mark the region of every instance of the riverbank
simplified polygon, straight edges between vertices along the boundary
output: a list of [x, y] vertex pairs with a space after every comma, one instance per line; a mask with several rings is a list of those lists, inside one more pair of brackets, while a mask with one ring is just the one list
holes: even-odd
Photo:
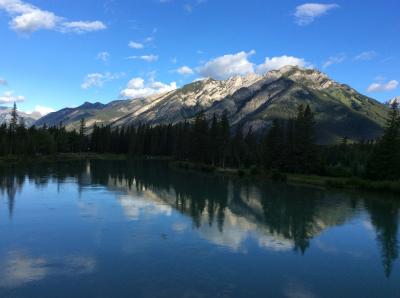
[[292, 184], [299, 184], [323, 187], [326, 188], [333, 188], [350, 189], [366, 191], [396, 193], [400, 193], [400, 181], [376, 181], [353, 177], [333, 177], [312, 175], [296, 174], [288, 174], [275, 171], [269, 172], [264, 172], [257, 168], [247, 169], [223, 168], [189, 162], [185, 162], [175, 161], [172, 166], [187, 170], [193, 170], [211, 173], [211, 172], [227, 175], [233, 175], [243, 177], [253, 177], [257, 179], [268, 179], [268, 180], [284, 182]]
[[[400, 181], [375, 181], [357, 178], [320, 176], [314, 175], [292, 174], [283, 173], [276, 171], [267, 172], [254, 167], [249, 169], [225, 168], [185, 161], [177, 161], [169, 157], [159, 157], [149, 156], [140, 158], [143, 160], [156, 160], [169, 161], [171, 167], [186, 170], [190, 170], [208, 173], [213, 173], [263, 180], [267, 180], [284, 182], [292, 184], [299, 184], [330, 188], [352, 189], [357, 190], [379, 192], [400, 193]], [[0, 158], [0, 165], [32, 163], [37, 162], [53, 162], [68, 161], [85, 160], [89, 159], [94, 160], [129, 160], [128, 155], [118, 154], [78, 153], [61, 153], [63, 154], [28, 157], [8, 156]]]

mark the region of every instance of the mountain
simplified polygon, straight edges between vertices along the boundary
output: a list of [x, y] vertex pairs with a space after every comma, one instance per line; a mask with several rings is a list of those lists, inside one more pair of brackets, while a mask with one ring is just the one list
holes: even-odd
[[287, 119], [295, 117], [299, 104], [309, 104], [316, 115], [318, 142], [323, 143], [334, 143], [345, 137], [354, 140], [368, 139], [375, 138], [380, 135], [387, 115], [387, 106], [361, 94], [347, 85], [336, 82], [320, 71], [287, 66], [279, 70], [271, 71], [262, 76], [252, 74], [245, 77], [234, 77], [227, 80], [218, 81], [210, 78], [193, 82], [173, 91], [144, 98], [115, 101], [106, 105], [86, 103], [76, 109], [66, 109], [47, 115], [38, 121], [37, 126], [46, 123], [50, 125], [56, 125], [61, 121], [70, 129], [78, 127], [80, 118], [85, 118], [88, 127], [95, 123], [111, 125], [115, 127], [147, 123], [151, 125], [173, 123], [193, 119], [199, 112], [203, 111], [207, 118], [211, 118], [214, 113], [221, 114], [226, 111], [233, 127], [242, 127], [246, 132], [251, 126], [254, 131], [262, 131], [270, 126], [273, 119]]
[[[26, 113], [19, 111], [18, 112], [18, 116], [23, 118], [26, 126], [30, 127], [31, 126], [42, 116], [38, 113]], [[1, 107], [0, 105], [0, 125], [4, 123], [9, 124], [11, 119], [11, 111], [12, 109], [8, 107]]]

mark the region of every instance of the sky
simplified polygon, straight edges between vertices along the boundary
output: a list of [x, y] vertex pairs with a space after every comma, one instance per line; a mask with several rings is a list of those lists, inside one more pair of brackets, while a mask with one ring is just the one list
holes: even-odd
[[349, 85], [364, 94], [383, 102], [400, 95], [400, 2], [396, 0], [346, 0], [310, 2], [293, 0], [268, 1], [258, 0], [86, 0], [79, 1], [60, 0], [0, 0], [0, 106], [10, 106], [16, 101], [20, 111], [38, 111], [43, 114], [66, 107], [75, 107], [86, 101], [107, 103], [113, 100], [145, 96], [174, 89], [204, 77], [223, 79], [236, 75], [259, 74], [288, 65], [319, 69], [338, 81]]

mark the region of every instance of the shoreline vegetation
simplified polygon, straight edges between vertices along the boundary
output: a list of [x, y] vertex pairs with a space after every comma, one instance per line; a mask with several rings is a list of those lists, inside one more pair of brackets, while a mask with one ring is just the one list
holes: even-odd
[[83, 153], [63, 153], [55, 155], [47, 155], [31, 157], [17, 156], [12, 156], [0, 157], [0, 166], [4, 166], [18, 164], [44, 162], [74, 161], [83, 160], [109, 160], [120, 161], [127, 160], [155, 160], [168, 162], [171, 168], [188, 171], [200, 172], [210, 174], [217, 174], [230, 176], [234, 176], [246, 179], [252, 178], [261, 181], [272, 181], [291, 184], [303, 185], [326, 188], [342, 189], [357, 190], [375, 192], [400, 193], [400, 180], [396, 181], [389, 180], [377, 181], [370, 180], [357, 177], [335, 177], [315, 175], [284, 173], [275, 170], [267, 171], [256, 167], [244, 168], [234, 168], [228, 167], [224, 168], [201, 163], [177, 160], [168, 156], [148, 156], [132, 158], [125, 154], [93, 153], [81, 152]]
[[344, 137], [341, 143], [328, 145], [316, 144], [316, 123], [310, 106], [299, 105], [297, 117], [287, 120], [277, 119], [261, 134], [252, 132], [252, 127], [246, 128], [238, 124], [232, 128], [226, 111], [221, 115], [214, 114], [212, 119], [207, 119], [204, 113], [200, 112], [193, 120], [181, 123], [154, 125], [147, 124], [136, 126], [122, 127], [100, 126], [96, 124], [88, 130], [82, 118], [79, 131], [66, 129], [62, 123], [54, 127], [26, 127], [23, 120], [18, 118], [16, 104], [12, 111], [10, 125], [0, 125], [0, 163], [14, 163], [38, 161], [65, 161], [77, 159], [161, 159], [173, 161], [173, 165], [180, 168], [252, 177], [261, 177], [276, 181], [285, 181], [292, 183], [310, 184], [319, 186], [400, 193], [400, 115], [397, 105], [393, 104], [388, 116], [386, 128], [381, 138], [376, 140], [362, 140], [355, 142]]
[[269, 171], [263, 171], [257, 168], [245, 168], [241, 169], [235, 168], [225, 168], [215, 167], [203, 164], [198, 164], [190, 162], [180, 161], [174, 161], [173, 164], [174, 167], [186, 170], [193, 170], [208, 173], [216, 173], [228, 175], [233, 175], [245, 178], [252, 177], [257, 179], [281, 182], [292, 184], [305, 185], [327, 188], [347, 189], [356, 190], [376, 192], [400, 193], [400, 180], [395, 181], [389, 180], [376, 181], [355, 177], [334, 177], [315, 175], [284, 173], [275, 170]]

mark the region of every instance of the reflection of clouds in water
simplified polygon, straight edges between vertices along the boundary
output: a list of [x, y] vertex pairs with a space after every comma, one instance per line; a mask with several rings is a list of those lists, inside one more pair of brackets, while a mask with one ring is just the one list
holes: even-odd
[[367, 220], [363, 220], [362, 223], [362, 224], [366, 231], [370, 232], [370, 234], [372, 234], [373, 237], [375, 234], [375, 229], [371, 222], [372, 221]]
[[176, 232], [181, 232], [185, 231], [188, 227], [187, 224], [181, 222], [177, 222], [172, 225], [172, 229]]
[[322, 240], [316, 240], [315, 243], [316, 247], [317, 247], [324, 253], [334, 255], [344, 254], [349, 255], [354, 258], [363, 259], [368, 259], [371, 257], [366, 251], [350, 250], [342, 248], [338, 248], [334, 246], [321, 241]]
[[62, 259], [49, 259], [42, 257], [32, 257], [20, 251], [11, 251], [5, 256], [5, 260], [0, 261], [0, 287], [5, 287], [9, 288], [18, 287], [24, 284], [41, 280], [51, 275], [63, 274], [66, 275], [87, 274], [91, 273], [95, 270], [96, 262], [92, 257], [80, 256], [68, 256]]
[[155, 194], [149, 191], [144, 192], [146, 193], [139, 196], [133, 196], [129, 195], [119, 196], [118, 200], [123, 209], [124, 213], [129, 219], [134, 220], [138, 220], [141, 215], [146, 216], [166, 215], [169, 216], [172, 214], [172, 207], [162, 203], [156, 196]]
[[298, 281], [289, 281], [283, 291], [284, 296], [290, 298], [313, 298], [317, 296], [311, 292], [304, 284]]
[[21, 254], [17, 252], [11, 252], [7, 257], [6, 262], [1, 266], [0, 273], [0, 287], [15, 287], [26, 283], [43, 279], [48, 273], [48, 268], [46, 268], [47, 263], [45, 259], [41, 258], [32, 258]]
[[[201, 216], [201, 223], [198, 230], [203, 238], [212, 243], [230, 248], [236, 251], [240, 250], [242, 245], [246, 239], [252, 238], [256, 240], [259, 246], [266, 249], [276, 251], [285, 251], [293, 249], [294, 246], [292, 241], [276, 234], [271, 234], [265, 226], [259, 224], [254, 219], [239, 215], [231, 211], [229, 207], [225, 209], [223, 231], [220, 231], [217, 223], [215, 221], [210, 227], [209, 222], [209, 215], [206, 207]], [[126, 216], [132, 220], [138, 220], [140, 216], [150, 216], [165, 215], [170, 216], [174, 210], [172, 206], [176, 201], [176, 195], [174, 191], [154, 191], [147, 189], [139, 192], [135, 190], [128, 191], [129, 195], [120, 196], [118, 200], [123, 209]], [[172, 225], [172, 229], [178, 233], [182, 232], [188, 228], [186, 224], [178, 222]], [[260, 207], [260, 201], [255, 199], [247, 202]]]
[[97, 205], [91, 202], [79, 201], [78, 202], [78, 207], [80, 211], [81, 216], [84, 217], [96, 217], [98, 213]]
[[253, 238], [258, 242], [259, 246], [269, 250], [280, 251], [290, 250], [294, 247], [291, 241], [279, 236], [271, 234], [265, 229], [250, 221], [246, 218], [235, 214], [230, 211], [230, 209], [225, 209], [225, 217], [223, 231], [221, 232], [216, 224], [210, 226], [208, 223], [208, 217], [205, 213], [202, 217], [202, 223], [199, 229], [199, 231], [204, 238], [212, 243], [228, 247], [236, 251], [240, 249], [243, 242], [249, 238]]
[[271, 235], [263, 235], [258, 238], [258, 245], [263, 248], [274, 251], [285, 251], [292, 250], [294, 247], [293, 243], [289, 240], [282, 238], [284, 237], [279, 237]]

